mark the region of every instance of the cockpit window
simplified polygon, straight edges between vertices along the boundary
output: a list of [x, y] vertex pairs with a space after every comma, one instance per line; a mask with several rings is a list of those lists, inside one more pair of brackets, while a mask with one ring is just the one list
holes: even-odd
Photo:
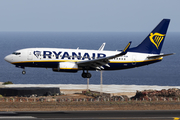
[[12, 54], [16, 55], [20, 55], [22, 53], [18, 52], [13, 52]]

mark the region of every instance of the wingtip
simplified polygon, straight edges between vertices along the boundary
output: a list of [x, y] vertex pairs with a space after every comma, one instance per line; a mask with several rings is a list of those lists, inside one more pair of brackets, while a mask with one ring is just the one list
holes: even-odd
[[130, 41], [123, 51], [124, 53], [128, 53], [126, 52], [128, 51], [130, 46], [132, 42], [133, 41]]

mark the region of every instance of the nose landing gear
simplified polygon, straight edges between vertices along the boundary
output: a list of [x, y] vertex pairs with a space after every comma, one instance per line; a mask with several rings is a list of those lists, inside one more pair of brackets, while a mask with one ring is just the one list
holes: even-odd
[[22, 74], [25, 75], [26, 73], [25, 69], [24, 71], [23, 69]]
[[26, 74], [25, 67], [24, 66], [20, 66], [16, 65], [16, 67], [21, 68], [23, 69], [22, 74], [25, 75]]

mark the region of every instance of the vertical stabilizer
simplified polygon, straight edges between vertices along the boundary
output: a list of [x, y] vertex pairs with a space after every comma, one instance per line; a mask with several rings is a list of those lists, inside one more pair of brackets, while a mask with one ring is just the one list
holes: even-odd
[[129, 49], [129, 52], [138, 52], [143, 53], [156, 54], [160, 54], [162, 47], [166, 34], [170, 20], [171, 19], [163, 19], [154, 29], [143, 41], [143, 42], [136, 47], [132, 48]]

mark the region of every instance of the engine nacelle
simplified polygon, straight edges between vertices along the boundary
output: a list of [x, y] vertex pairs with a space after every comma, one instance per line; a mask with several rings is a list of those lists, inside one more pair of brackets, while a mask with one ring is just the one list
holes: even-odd
[[72, 62], [61, 62], [60, 61], [59, 66], [60, 67], [51, 69], [56, 72], [77, 72], [78, 70], [78, 65], [76, 63]]

